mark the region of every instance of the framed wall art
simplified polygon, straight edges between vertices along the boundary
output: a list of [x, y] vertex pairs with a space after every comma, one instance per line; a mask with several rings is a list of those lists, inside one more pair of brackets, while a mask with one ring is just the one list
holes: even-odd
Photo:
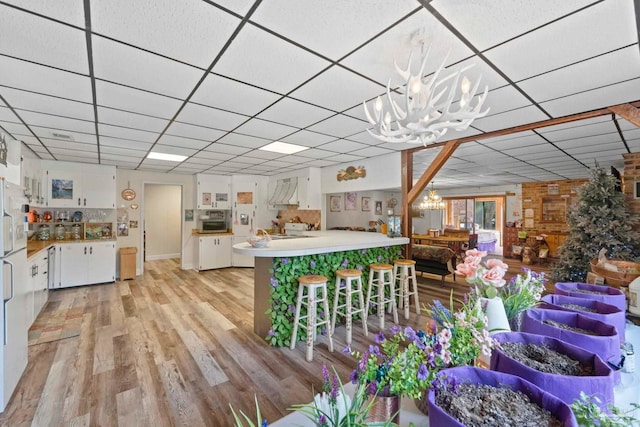
[[362, 197], [361, 200], [361, 210], [364, 211], [369, 211], [371, 210], [370, 205], [370, 197]]
[[357, 202], [357, 193], [353, 192], [348, 192], [346, 193], [345, 194], [345, 210], [356, 210]]
[[342, 198], [339, 196], [330, 196], [330, 211], [333, 212], [340, 212], [341, 210], [341, 204]]

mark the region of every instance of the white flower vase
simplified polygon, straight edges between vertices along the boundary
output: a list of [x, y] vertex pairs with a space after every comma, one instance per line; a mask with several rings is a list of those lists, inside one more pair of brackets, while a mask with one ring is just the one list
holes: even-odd
[[480, 297], [477, 302], [480, 306], [481, 310], [486, 314], [488, 320], [488, 324], [487, 328], [490, 334], [493, 334], [501, 332], [510, 332], [511, 330], [502, 299], [499, 297], [488, 298], [484, 297]]

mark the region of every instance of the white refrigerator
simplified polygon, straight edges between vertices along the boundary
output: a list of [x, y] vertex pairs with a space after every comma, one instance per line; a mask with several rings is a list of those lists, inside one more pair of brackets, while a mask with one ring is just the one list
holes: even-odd
[[4, 411], [20, 378], [26, 367], [28, 358], [28, 338], [29, 320], [28, 313], [34, 308], [29, 306], [29, 298], [33, 306], [33, 294], [27, 282], [26, 261], [26, 233], [24, 208], [26, 201], [22, 188], [1, 178], [0, 183], [0, 211], [2, 215], [3, 223], [0, 239], [0, 253], [2, 264], [2, 272], [0, 278], [3, 295], [3, 303], [1, 307], [0, 316], [2, 320], [2, 344], [0, 352], [0, 359], [2, 363], [0, 370], [0, 378], [2, 385], [0, 392], [0, 412]]

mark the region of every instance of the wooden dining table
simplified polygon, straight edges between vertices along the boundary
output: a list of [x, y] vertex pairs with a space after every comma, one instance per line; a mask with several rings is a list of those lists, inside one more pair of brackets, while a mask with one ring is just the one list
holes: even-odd
[[437, 237], [425, 234], [412, 234], [412, 241], [417, 244], [428, 244], [442, 246], [446, 246], [452, 249], [460, 260], [464, 259], [464, 252], [469, 246], [469, 236], [462, 237], [458, 236], [450, 236], [442, 235]]

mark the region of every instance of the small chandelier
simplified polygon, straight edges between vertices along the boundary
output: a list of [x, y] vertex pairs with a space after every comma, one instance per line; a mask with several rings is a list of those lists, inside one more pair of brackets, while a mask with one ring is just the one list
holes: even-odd
[[423, 201], [420, 203], [419, 208], [421, 210], [441, 210], [445, 209], [445, 203], [441, 196], [436, 193], [433, 182], [432, 183], [432, 187], [430, 191], [429, 190], [429, 195], [424, 197]]
[[[386, 90], [386, 97], [388, 105], [384, 107], [382, 98], [378, 96], [374, 104], [374, 115], [370, 113], [365, 100], [364, 105], [366, 117], [374, 127], [366, 130], [377, 139], [392, 143], [421, 143], [425, 146], [438, 140], [450, 129], [465, 131], [476, 118], [484, 117], [490, 109], [480, 111], [488, 92], [487, 85], [473, 108], [470, 102], [476, 94], [480, 81], [480, 77], [472, 89], [470, 79], [461, 75], [475, 65], [471, 64], [447, 75], [441, 77], [448, 55], [430, 78], [423, 78], [430, 47], [423, 58], [419, 72], [415, 75], [410, 72], [414, 52], [411, 52], [406, 70], [401, 69], [394, 60], [395, 71], [407, 82], [397, 90], [405, 93], [398, 103], [392, 98], [391, 79], [389, 79]], [[459, 86], [461, 94], [458, 101], [453, 102]], [[448, 92], [446, 98], [440, 99]]]

